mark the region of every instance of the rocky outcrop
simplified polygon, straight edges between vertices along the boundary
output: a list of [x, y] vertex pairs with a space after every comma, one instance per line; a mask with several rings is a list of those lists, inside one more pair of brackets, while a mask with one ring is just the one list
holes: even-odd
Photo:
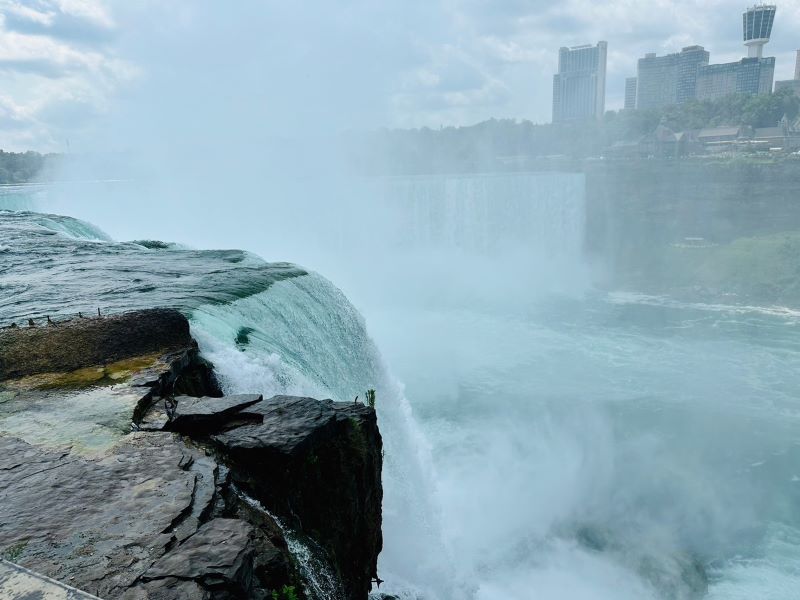
[[377, 557], [382, 547], [381, 522], [382, 488], [380, 484], [382, 445], [374, 410], [361, 404], [320, 401], [310, 398], [278, 396], [264, 401], [260, 396], [242, 395], [220, 398], [177, 397], [162, 406], [157, 401], [143, 421], [150, 424], [163, 421], [163, 429], [183, 433], [206, 445], [229, 468], [232, 483], [258, 502], [321, 550], [333, 570], [344, 598], [365, 598], [377, 573]]
[[[127, 360], [145, 351], [150, 358], [134, 361], [136, 371], [118, 371], [115, 362], [98, 369], [110, 376], [87, 383], [92, 400], [125, 388], [140, 398], [131, 412], [133, 431], [111, 445], [98, 445], [89, 453], [3, 432], [0, 418], [0, 557], [100, 597], [129, 600], [314, 598], [319, 595], [300, 577], [308, 567], [289, 551], [290, 544], [306, 544], [319, 563], [329, 566], [336, 598], [366, 599], [381, 547], [381, 442], [374, 411], [364, 405], [281, 396], [264, 400], [259, 394], [221, 397], [210, 365], [201, 359], [192, 339], [181, 334], [189, 323], [172, 327], [176, 312], [156, 311], [143, 317], [147, 327], [121, 325], [143, 315], [78, 321], [70, 326], [69, 339], [85, 346], [116, 332], [114, 361]], [[46, 355], [55, 342], [23, 350], [21, 339], [37, 343], [41, 338], [19, 329], [3, 332], [17, 349], [3, 354], [6, 372], [25, 377], [18, 380], [0, 379], [0, 386], [41, 408], [59, 400], [57, 387], [40, 391], [40, 369], [53, 381], [85, 381], [68, 373], [53, 379], [51, 370], [72, 366], [86, 370], [87, 364], [66, 351], [53, 360]], [[13, 362], [23, 356], [37, 357], [34, 367], [19, 367]], [[61, 325], [35, 331], [40, 335], [63, 336]], [[156, 341], [146, 343], [149, 328]], [[83, 322], [92, 333], [79, 332]], [[84, 393], [71, 387], [69, 395]]]
[[0, 381], [7, 379], [45, 373], [70, 372], [90, 366], [109, 364], [128, 358], [148, 355], [156, 353], [163, 354], [188, 348], [192, 345], [188, 321], [177, 311], [165, 309], [154, 309], [101, 318], [77, 319], [56, 324], [23, 328], [10, 328], [0, 331]]
[[382, 489], [379, 485], [382, 461], [382, 446], [374, 411], [364, 405], [281, 396], [247, 407], [247, 413], [262, 417], [214, 435], [212, 439], [232, 471], [232, 476], [237, 485], [247, 490], [297, 530], [306, 533], [326, 551], [342, 582], [348, 598], [365, 598], [370, 589], [371, 582], [377, 575], [377, 557], [382, 547], [381, 524]]

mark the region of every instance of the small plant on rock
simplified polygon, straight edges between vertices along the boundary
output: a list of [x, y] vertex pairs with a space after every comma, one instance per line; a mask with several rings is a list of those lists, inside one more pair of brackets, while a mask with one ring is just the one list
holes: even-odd
[[374, 409], [375, 407], [375, 399], [376, 393], [374, 389], [370, 389], [366, 391], [366, 398], [367, 404], [370, 408]]
[[272, 591], [271, 598], [273, 600], [298, 600], [298, 596], [296, 590], [294, 586], [284, 585], [280, 591]]

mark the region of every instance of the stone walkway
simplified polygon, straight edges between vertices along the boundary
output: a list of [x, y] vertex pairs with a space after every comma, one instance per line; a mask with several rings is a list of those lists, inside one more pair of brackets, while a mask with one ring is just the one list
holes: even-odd
[[49, 578], [4, 560], [0, 558], [0, 597], [6, 600], [21, 600], [32, 598], [39, 600], [100, 600], [95, 597]]

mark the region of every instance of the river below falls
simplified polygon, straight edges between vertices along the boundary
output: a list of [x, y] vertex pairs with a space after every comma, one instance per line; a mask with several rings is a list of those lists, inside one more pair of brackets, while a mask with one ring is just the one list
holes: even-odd
[[[336, 250], [312, 265], [343, 288], [362, 314], [324, 277], [236, 251], [194, 251], [181, 246], [115, 244], [87, 223], [37, 213], [7, 212], [0, 215], [0, 312], [4, 322], [34, 316], [170, 304], [186, 310], [204, 353], [211, 358], [228, 391], [302, 393], [348, 400], [372, 385], [378, 389], [378, 414], [386, 443], [384, 523], [385, 549], [379, 564], [385, 590], [406, 599], [443, 600], [641, 600], [645, 599], [786, 600], [800, 595], [800, 313], [785, 308], [681, 303], [666, 298], [542, 284], [541, 263], [533, 277], [519, 260], [473, 255], [457, 235], [458, 251], [426, 252], [427, 264], [400, 248], [345, 263]], [[550, 277], [564, 281], [562, 257], [574, 275], [581, 236], [580, 197], [560, 211], [556, 187], [532, 218], [557, 223], [553, 237], [569, 248], [541, 262], [557, 264]], [[452, 188], [442, 224], [473, 219], [460, 204], [463, 195], [493, 193], [460, 178]], [[515, 179], [507, 194], [533, 194], [541, 182]], [[31, 204], [8, 191], [5, 207], [17, 212]], [[435, 203], [417, 182], [401, 191]], [[456, 234], [483, 240], [488, 230], [459, 228]], [[551, 243], [541, 238], [526, 251], [539, 254]], [[60, 285], [48, 286], [39, 268]], [[142, 225], [139, 238], [153, 237]]]
[[522, 310], [391, 309], [367, 312], [367, 324], [396, 375], [402, 380], [431, 448], [442, 532], [460, 580], [472, 582], [468, 590], [478, 598], [618, 599], [652, 598], [784, 599], [800, 594], [800, 380], [800, 315], [789, 311], [716, 305], [687, 305], [635, 294], [589, 295], [580, 299], [550, 298]]

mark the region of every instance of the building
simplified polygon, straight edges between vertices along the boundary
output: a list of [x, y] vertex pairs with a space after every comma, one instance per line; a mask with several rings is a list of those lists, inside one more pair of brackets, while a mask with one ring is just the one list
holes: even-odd
[[775, 57], [763, 58], [763, 48], [769, 41], [773, 26], [776, 10], [776, 5], [756, 5], [743, 12], [743, 41], [748, 50], [748, 57], [736, 62], [713, 65], [703, 65], [698, 68], [697, 77], [696, 97], [701, 100], [718, 98], [735, 93], [754, 95], [771, 93], [773, 88]]
[[625, 81], [625, 97], [624, 110], [631, 110], [636, 108], [637, 82], [637, 77], [628, 77]]
[[688, 46], [679, 53], [658, 57], [652, 52], [638, 61], [637, 76], [636, 109], [650, 109], [675, 104], [680, 104], [694, 98], [696, 94], [697, 73], [699, 68], [708, 64], [710, 55], [702, 46]]
[[698, 100], [715, 99], [735, 93], [752, 95], [772, 93], [775, 63], [775, 57], [760, 58], [754, 57], [748, 57], [736, 62], [712, 65], [705, 65], [698, 68], [696, 87], [696, 96]]
[[796, 59], [795, 72], [794, 79], [796, 80], [800, 80], [800, 50], [799, 48], [796, 52]]
[[699, 131], [697, 135], [698, 140], [703, 144], [707, 146], [728, 146], [733, 145], [743, 138], [747, 136], [747, 128], [740, 126], [720, 126], [718, 127], [706, 128]]
[[746, 10], [743, 14], [743, 37], [745, 45], [748, 47], [748, 57], [753, 58], [762, 58], [764, 45], [769, 42], [776, 12], [776, 6], [763, 4], [761, 5], [756, 5]]
[[601, 41], [596, 46], [588, 45], [569, 48], [562, 47], [559, 52], [558, 73], [553, 76], [553, 122], [560, 122], [600, 118], [605, 112], [606, 71], [607, 55], [607, 42]]
[[795, 76], [793, 80], [775, 81], [775, 92], [778, 92], [787, 89], [791, 90], [795, 95], [800, 96], [800, 49], [797, 53], [795, 72]]

